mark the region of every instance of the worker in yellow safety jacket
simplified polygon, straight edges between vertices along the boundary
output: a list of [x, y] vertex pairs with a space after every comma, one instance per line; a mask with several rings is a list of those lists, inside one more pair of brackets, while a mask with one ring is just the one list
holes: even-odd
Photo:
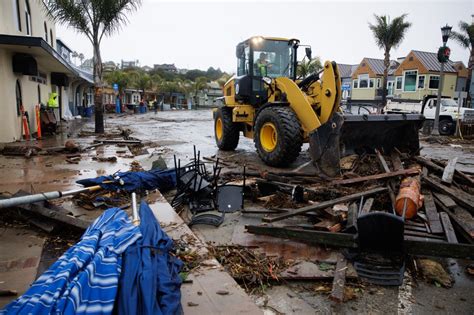
[[267, 54], [264, 52], [262, 52], [257, 60], [256, 65], [257, 71], [256, 75], [265, 76], [267, 76], [267, 70], [272, 66], [267, 59]]
[[50, 93], [47, 105], [50, 108], [58, 108], [59, 106], [58, 97], [58, 93], [54, 92], [53, 92], [51, 93]]

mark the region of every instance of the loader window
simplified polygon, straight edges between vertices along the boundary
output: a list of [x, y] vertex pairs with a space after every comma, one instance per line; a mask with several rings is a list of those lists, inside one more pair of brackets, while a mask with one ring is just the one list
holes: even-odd
[[243, 55], [242, 55], [238, 58], [237, 75], [240, 76], [248, 74], [249, 66], [249, 58], [250, 50], [248, 46], [246, 47], [245, 47]]
[[260, 76], [279, 77], [283, 76], [286, 77], [290, 77], [293, 70], [291, 64], [292, 48], [287, 41], [264, 40], [255, 45], [253, 51], [254, 71], [254, 75]]

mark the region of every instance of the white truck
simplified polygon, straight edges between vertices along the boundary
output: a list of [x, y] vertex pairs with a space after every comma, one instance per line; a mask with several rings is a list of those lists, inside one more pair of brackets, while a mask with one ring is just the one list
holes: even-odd
[[[461, 107], [460, 106], [458, 114], [458, 104], [454, 99], [442, 97], [441, 102], [439, 120], [439, 132], [443, 135], [451, 135], [455, 132], [458, 116], [461, 123], [461, 128], [471, 133], [474, 126], [474, 109]], [[411, 102], [406, 100], [402, 101], [393, 100], [389, 100], [384, 108], [384, 113], [422, 113], [425, 117], [425, 124], [432, 125], [434, 121], [435, 117], [437, 99], [436, 95], [425, 96], [424, 101], [416, 102], [417, 101]]]

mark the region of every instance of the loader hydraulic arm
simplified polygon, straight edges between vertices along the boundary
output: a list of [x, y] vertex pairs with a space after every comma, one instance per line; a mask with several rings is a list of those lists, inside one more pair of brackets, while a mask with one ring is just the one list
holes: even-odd
[[316, 80], [309, 85], [308, 89], [304, 91], [291, 79], [284, 77], [277, 78], [275, 83], [278, 90], [285, 94], [289, 103], [299, 120], [303, 129], [306, 133], [310, 133], [318, 128], [329, 120], [334, 112], [338, 110], [340, 99], [340, 91], [341, 83], [337, 66], [335, 62], [326, 61], [320, 79]]

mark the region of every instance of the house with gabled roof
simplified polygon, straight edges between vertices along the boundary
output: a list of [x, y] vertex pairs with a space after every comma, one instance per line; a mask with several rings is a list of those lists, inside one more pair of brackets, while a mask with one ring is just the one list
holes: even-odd
[[[352, 74], [351, 76], [352, 82], [352, 90], [351, 97], [352, 101], [377, 101], [381, 99], [382, 92], [383, 76], [384, 70], [385, 68], [383, 59], [369, 58], [365, 57], [360, 63]], [[393, 74], [400, 64], [396, 61], [391, 59], [389, 70], [387, 84], [388, 93], [387, 97], [391, 97], [394, 83]]]
[[[396, 98], [421, 100], [427, 95], [437, 95], [440, 81], [440, 74], [441, 64], [437, 58], [437, 53], [414, 50], [412, 50], [406, 57], [395, 72], [395, 91], [394, 93]], [[457, 94], [458, 86], [462, 90], [462, 85], [466, 86], [466, 82], [463, 78], [467, 78], [467, 70], [461, 62], [455, 62], [449, 61], [445, 63], [444, 72], [444, 80], [442, 90], [442, 96], [454, 98]]]
[[341, 78], [342, 92], [342, 99], [345, 100], [351, 97], [352, 79], [352, 73], [357, 69], [358, 65], [342, 64], [338, 64], [339, 72]]

